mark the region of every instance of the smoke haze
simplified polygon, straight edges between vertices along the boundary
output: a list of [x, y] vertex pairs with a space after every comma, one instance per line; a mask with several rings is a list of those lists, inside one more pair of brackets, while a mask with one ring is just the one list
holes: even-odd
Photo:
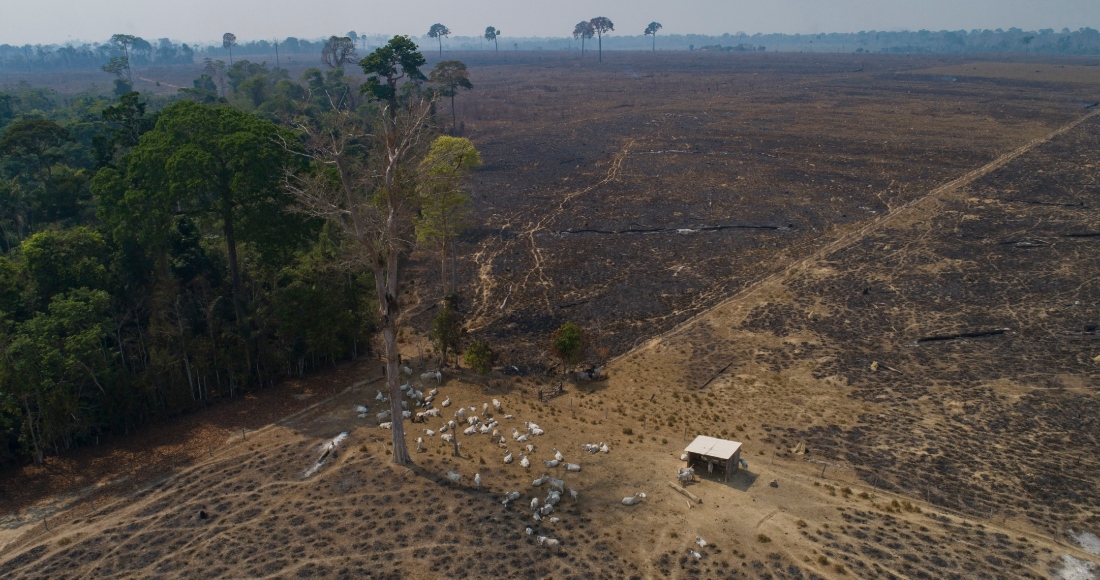
[[1094, 0], [907, 0], [689, 0], [683, 1], [631, 0], [560, 0], [553, 2], [486, 0], [459, 2], [447, 0], [336, 3], [332, 4], [292, 0], [193, 0], [186, 2], [156, 2], [132, 0], [0, 0], [0, 42], [14, 45], [104, 40], [114, 33], [128, 33], [150, 38], [166, 37], [187, 42], [219, 42], [223, 32], [232, 31], [242, 40], [292, 36], [310, 38], [347, 33], [424, 35], [432, 23], [444, 22], [456, 36], [477, 36], [490, 24], [502, 30], [505, 37], [567, 36], [576, 22], [600, 15], [609, 16], [617, 26], [614, 34], [639, 35], [650, 21], [661, 21], [667, 34], [746, 32], [812, 33], [869, 30], [939, 30], [1021, 28], [1025, 30], [1100, 27], [1100, 13]]

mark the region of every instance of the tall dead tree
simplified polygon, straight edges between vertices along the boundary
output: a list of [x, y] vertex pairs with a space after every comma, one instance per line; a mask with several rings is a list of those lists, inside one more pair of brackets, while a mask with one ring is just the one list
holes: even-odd
[[392, 415], [393, 461], [402, 465], [410, 462], [403, 427], [398, 353], [396, 341], [404, 263], [415, 239], [415, 222], [419, 207], [415, 170], [431, 135], [430, 119], [431, 101], [418, 97], [392, 111], [388, 105], [369, 121], [346, 107], [340, 107], [311, 122], [300, 122], [297, 128], [303, 135], [304, 154], [312, 161], [315, 170], [310, 174], [288, 173], [286, 183], [296, 198], [298, 211], [337, 224], [350, 241], [346, 257], [347, 263], [369, 268], [374, 274], [378, 311], [385, 347], [387, 381]]

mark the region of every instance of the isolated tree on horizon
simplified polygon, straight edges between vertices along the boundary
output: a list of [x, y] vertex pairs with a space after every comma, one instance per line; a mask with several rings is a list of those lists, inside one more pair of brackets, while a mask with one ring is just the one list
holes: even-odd
[[493, 26], [488, 26], [483, 37], [487, 40], [494, 41], [494, 46], [495, 52], [499, 53], [499, 47], [496, 39], [500, 36], [501, 32]]
[[595, 36], [596, 32], [590, 21], [582, 21], [576, 25], [573, 32], [573, 36], [575, 39], [580, 38], [582, 42], [582, 57], [584, 56], [585, 50], [585, 40], [590, 39]]
[[602, 62], [602, 34], [614, 30], [612, 21], [606, 17], [601, 16], [593, 18], [590, 22], [593, 29], [597, 33], [599, 44], [599, 62]]
[[355, 41], [350, 37], [338, 37], [333, 35], [326, 41], [322, 51], [322, 62], [330, 68], [334, 69], [338, 68], [342, 70], [346, 64], [354, 62], [358, 60], [358, 55], [355, 48]]
[[658, 22], [654, 21], [649, 24], [646, 28], [644, 32], [645, 35], [651, 35], [653, 38], [653, 50], [655, 53], [655, 40], [657, 31], [664, 27]]
[[233, 63], [232, 48], [236, 43], [236, 36], [233, 34], [228, 32], [223, 35], [223, 48], [228, 49], [230, 58], [230, 65], [234, 64]]
[[431, 38], [436, 38], [439, 43], [439, 55], [442, 56], [442, 38], [451, 34], [451, 31], [446, 26], [439, 23], [436, 23], [431, 26], [427, 35]]
[[452, 111], [453, 135], [457, 137], [457, 125], [455, 107], [455, 97], [461, 89], [469, 90], [473, 88], [466, 65], [458, 60], [440, 61], [429, 74], [429, 81], [436, 84], [440, 95], [450, 98]]
[[[124, 34], [114, 34], [111, 38], [111, 42], [124, 51], [125, 64], [124, 68], [128, 76], [128, 81], [132, 86], [132, 76], [129, 65], [130, 57], [129, 49], [137, 39], [136, 36]], [[114, 71], [106, 71], [110, 73]]]

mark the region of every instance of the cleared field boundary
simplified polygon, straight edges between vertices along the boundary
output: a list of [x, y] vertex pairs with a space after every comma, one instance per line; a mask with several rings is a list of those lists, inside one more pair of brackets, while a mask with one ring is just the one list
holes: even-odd
[[704, 317], [725, 306], [746, 299], [762, 290], [774, 286], [793, 273], [863, 239], [868, 235], [884, 227], [929, 200], [933, 200], [946, 193], [959, 189], [996, 170], [1035, 148], [1075, 128], [1093, 117], [1100, 116], [1100, 109], [1082, 116], [1041, 137], [1034, 139], [1019, 147], [998, 157], [990, 162], [936, 188], [924, 195], [908, 202], [857, 229], [847, 232], [805, 257], [770, 275], [758, 280], [742, 290], [681, 322], [670, 329], [647, 340], [639, 346], [609, 360], [609, 365], [636, 353], [652, 347], [690, 327]]

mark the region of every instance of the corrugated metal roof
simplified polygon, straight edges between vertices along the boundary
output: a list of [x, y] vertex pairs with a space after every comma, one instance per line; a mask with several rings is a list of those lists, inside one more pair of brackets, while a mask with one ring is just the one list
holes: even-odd
[[724, 459], [728, 459], [734, 455], [741, 447], [741, 443], [734, 441], [714, 438], [700, 435], [685, 449], [686, 452], [691, 453]]

